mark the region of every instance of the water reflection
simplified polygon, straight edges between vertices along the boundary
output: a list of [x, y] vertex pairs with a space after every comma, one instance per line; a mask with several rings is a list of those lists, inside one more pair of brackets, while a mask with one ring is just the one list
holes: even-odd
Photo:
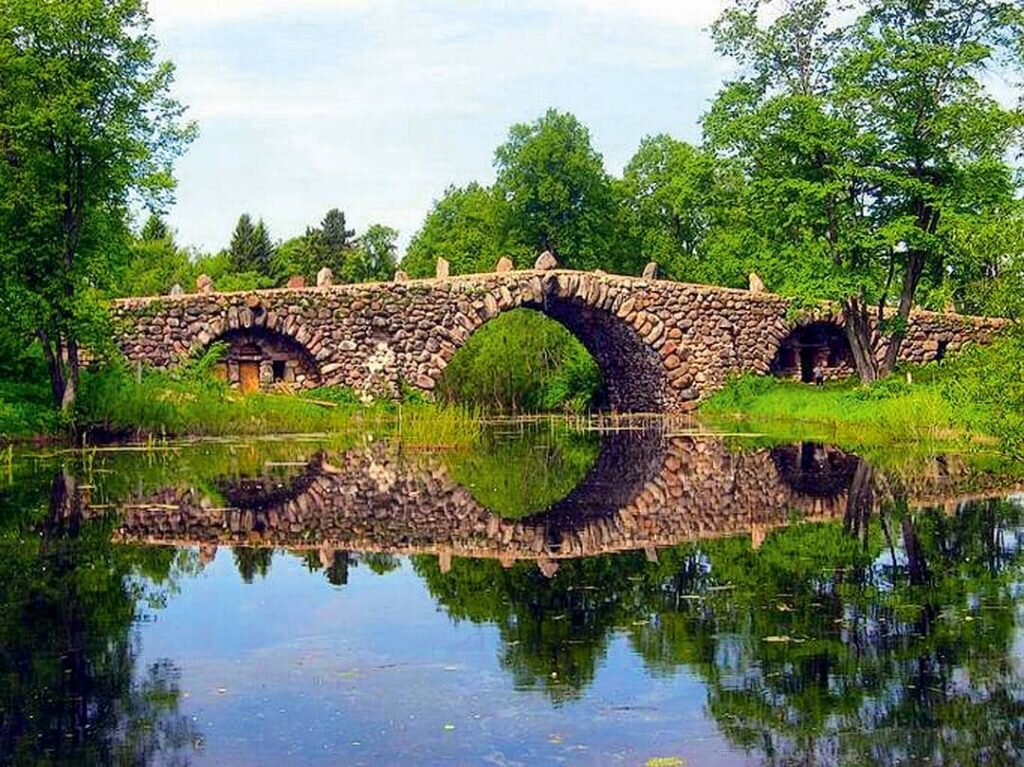
[[[832, 447], [811, 444], [743, 450], [720, 440], [669, 434], [657, 425], [601, 435], [542, 432], [490, 445], [491, 452], [426, 454], [407, 452], [378, 441], [338, 450], [299, 446], [306, 454], [255, 463], [251, 471], [206, 477], [192, 464], [184, 477], [161, 476], [165, 483], [94, 503], [87, 512], [105, 514], [113, 505], [120, 510], [117, 541], [203, 547], [205, 559], [220, 545], [314, 551], [324, 569], [333, 569], [333, 552], [378, 552], [392, 554], [440, 554], [444, 570], [453, 557], [494, 558], [507, 565], [519, 560], [539, 562], [544, 573], [553, 574], [563, 560], [624, 551], [646, 550], [651, 557], [658, 549], [700, 539], [748, 535], [756, 548], [772, 530], [794, 522], [841, 520], [855, 533], [884, 498], [900, 496], [913, 508], [936, 505], [954, 506], [968, 498], [1009, 494], [1021, 481], [960, 458], [928, 458], [912, 472], [877, 472], [870, 462]], [[255, 552], [239, 555], [247, 580], [266, 569]], [[207, 465], [217, 472], [217, 460]]]
[[[432, 760], [466, 762], [496, 751], [512, 764], [556, 759], [604, 765], [626, 752], [642, 763], [651, 744], [689, 741], [685, 730], [671, 734], [674, 712], [656, 693], [595, 699], [603, 677], [655, 689], [696, 680], [701, 693], [678, 704], [713, 723], [729, 761], [777, 764], [1017, 764], [1024, 750], [1024, 689], [1019, 618], [1024, 511], [1010, 496], [1018, 477], [960, 457], [929, 458], [914, 465], [867, 460], [827, 446], [803, 445], [741, 449], [719, 440], [674, 434], [656, 426], [601, 435], [540, 431], [510, 445], [495, 437], [489, 455], [407, 453], [386, 443], [209, 446], [160, 455], [101, 454], [82, 464], [38, 464], [0, 492], [0, 763], [177, 763], [205, 759], [221, 731], [204, 736], [189, 714], [175, 657], [140, 662], [141, 629], [160, 631], [149, 619], [229, 561], [248, 592], [270, 587], [294, 565], [309, 571], [336, 598], [367, 591], [369, 579], [418, 579], [391, 608], [396, 623], [425, 600], [450, 621], [410, 645], [410, 657], [433, 645], [464, 659], [466, 626], [494, 632], [498, 666], [515, 691], [490, 701], [497, 708], [513, 707], [527, 722], [569, 711], [578, 730], [610, 750], [540, 753], [529, 738], [556, 747], [544, 725], [503, 736], [500, 726], [460, 733], [460, 746], [437, 744]], [[459, 683], [466, 701], [497, 694], [484, 686], [495, 660], [487, 654]], [[260, 656], [259, 694], [272, 701], [287, 692], [270, 655]], [[377, 664], [392, 666], [384, 628], [367, 631]], [[388, 741], [367, 763], [398, 762], [408, 741]], [[357, 613], [344, 617], [342, 655], [358, 642]], [[541, 484], [494, 510], [507, 490], [534, 475]], [[267, 764], [287, 760], [279, 745], [263, 743], [258, 756]], [[234, 612], [222, 623], [229, 645], [243, 642]], [[230, 721], [246, 722], [244, 703], [223, 702]], [[311, 703], [297, 722], [325, 716], [323, 703]], [[329, 608], [309, 591], [309, 621]], [[267, 602], [263, 619], [275, 625], [283, 605]], [[388, 718], [400, 702], [374, 690]], [[330, 708], [354, 717], [351, 701], [334, 699]], [[598, 721], [609, 709], [629, 727]], [[691, 763], [709, 756], [691, 743]], [[194, 612], [215, 609], [193, 599]]]
[[178, 669], [170, 659], [138, 668], [138, 637], [134, 626], [161, 603], [177, 578], [190, 567], [189, 556], [171, 549], [110, 546], [112, 526], [83, 522], [82, 493], [72, 476], [60, 470], [53, 479], [48, 507], [32, 502], [45, 491], [39, 482], [17, 486], [0, 494], [0, 660], [0, 764], [176, 764], [200, 746], [200, 732], [179, 712]]

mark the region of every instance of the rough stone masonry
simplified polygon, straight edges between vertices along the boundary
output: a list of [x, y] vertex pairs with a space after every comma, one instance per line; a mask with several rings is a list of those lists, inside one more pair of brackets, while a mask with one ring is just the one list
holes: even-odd
[[[214, 292], [119, 300], [114, 307], [117, 342], [128, 359], [166, 368], [220, 340], [229, 348], [223, 374], [234, 383], [265, 386], [284, 380], [297, 388], [340, 384], [374, 396], [396, 396], [404, 384], [431, 394], [450, 360], [476, 329], [502, 313], [519, 308], [534, 309], [560, 322], [586, 346], [602, 370], [607, 392], [606, 406], [619, 412], [685, 412], [736, 373], [771, 373], [781, 350], [809, 324], [841, 326], [842, 318], [825, 307], [814, 315], [791, 320], [786, 299], [774, 294], [592, 272], [534, 269], [421, 280], [295, 288], [235, 293]], [[901, 352], [901, 359], [920, 363], [954, 353], [968, 343], [987, 343], [1005, 321], [915, 310]], [[821, 364], [849, 365], [840, 355]]]

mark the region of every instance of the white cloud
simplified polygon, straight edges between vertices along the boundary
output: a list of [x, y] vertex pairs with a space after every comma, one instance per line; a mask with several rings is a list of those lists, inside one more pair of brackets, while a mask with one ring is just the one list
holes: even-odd
[[170, 218], [184, 242], [220, 248], [241, 210], [265, 216], [276, 237], [301, 232], [330, 206], [342, 206], [357, 229], [377, 220], [400, 228], [403, 245], [420, 224], [431, 201], [449, 184], [491, 180], [493, 151], [513, 122], [534, 119], [550, 106], [572, 111], [591, 128], [611, 171], [618, 172], [645, 133], [667, 132], [690, 138], [722, 67], [702, 29], [716, 16], [722, 0], [670, 3], [653, 0], [526, 0], [484, 3], [467, 0], [203, 0], [150, 0], [162, 53], [177, 63], [177, 93], [200, 124], [200, 138], [179, 165], [178, 203]]
[[293, 15], [312, 12], [326, 12], [372, 6], [372, 0], [149, 0], [150, 13], [159, 27], [182, 27], [222, 23], [281, 15]]
[[[223, 23], [277, 16], [296, 16], [313, 13], [328, 13], [336, 11], [371, 8], [375, 10], [387, 5], [404, 6], [410, 10], [430, 7], [416, 2], [392, 2], [375, 0], [150, 0], [151, 14], [160, 26], [173, 27]], [[684, 28], [699, 29], [710, 23], [727, 4], [727, 0], [557, 0], [553, 3], [536, 1], [522, 3], [518, 8], [525, 10], [531, 7], [542, 9], [555, 5], [597, 14], [637, 18]], [[505, 3], [472, 3], [467, 9], [486, 10], [488, 5], [497, 11]]]
[[727, 4], [726, 0], [559, 0], [560, 4], [577, 7], [587, 12], [630, 17], [691, 29], [702, 29], [713, 21]]

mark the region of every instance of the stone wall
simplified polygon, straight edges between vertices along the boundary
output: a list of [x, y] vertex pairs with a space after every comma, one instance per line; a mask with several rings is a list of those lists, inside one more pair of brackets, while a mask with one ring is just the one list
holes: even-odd
[[[395, 395], [403, 382], [430, 394], [453, 355], [474, 331], [500, 313], [521, 307], [540, 311], [564, 324], [591, 351], [603, 371], [611, 409], [638, 412], [685, 412], [737, 372], [768, 373], [780, 346], [799, 322], [789, 321], [787, 301], [771, 294], [587, 272], [530, 270], [440, 279], [224, 294], [213, 293], [120, 300], [113, 306], [119, 345], [128, 358], [164, 368], [234, 331], [270, 332], [288, 338], [312, 367], [295, 385], [343, 385], [376, 395]], [[987, 342], [1001, 322], [953, 315], [915, 312], [902, 356], [917, 362], [956, 351], [968, 342]]]

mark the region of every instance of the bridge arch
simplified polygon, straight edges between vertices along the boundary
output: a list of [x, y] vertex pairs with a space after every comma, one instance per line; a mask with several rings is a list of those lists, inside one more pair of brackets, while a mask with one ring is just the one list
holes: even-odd
[[300, 388], [309, 388], [320, 384], [320, 373], [318, 364], [306, 346], [293, 336], [267, 327], [254, 326], [229, 329], [211, 340], [211, 344], [224, 343], [227, 348], [224, 356], [218, 363], [216, 374], [230, 384], [246, 391], [252, 391], [278, 384], [285, 384]]
[[793, 379], [809, 383], [813, 381], [815, 368], [820, 366], [826, 380], [833, 380], [850, 377], [856, 373], [851, 350], [844, 330], [838, 323], [830, 318], [817, 318], [796, 324], [780, 341], [768, 371], [776, 377]]
[[[558, 322], [580, 341], [597, 363], [604, 381], [603, 396], [605, 401], [596, 404], [618, 412], [661, 412], [665, 411], [669, 371], [663, 353], [666, 329], [662, 322], [653, 317], [630, 323], [625, 317], [632, 316], [631, 306], [625, 311], [593, 282], [587, 281], [585, 274], [552, 274], [531, 280], [529, 284], [514, 283], [480, 293], [457, 313], [450, 316], [440, 331], [443, 337], [438, 353], [432, 358], [427, 380], [432, 388], [456, 353], [476, 331], [498, 316], [516, 309], [526, 309], [536, 311]], [[666, 351], [677, 356], [681, 354], [674, 342]]]

